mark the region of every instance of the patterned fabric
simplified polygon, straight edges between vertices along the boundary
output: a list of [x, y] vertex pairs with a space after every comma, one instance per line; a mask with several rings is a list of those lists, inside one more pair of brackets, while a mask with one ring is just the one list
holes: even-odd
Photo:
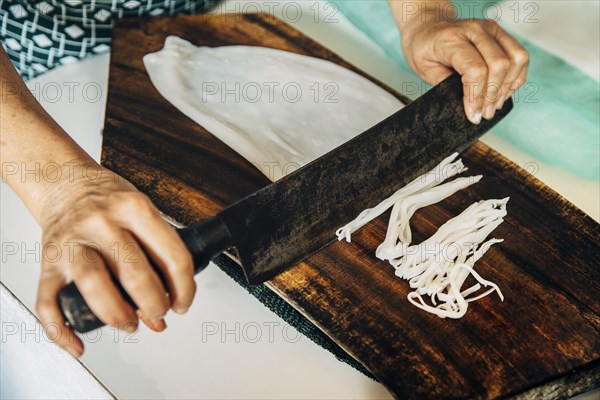
[[89, 1], [73, 0], [60, 1], [56, 0], [0, 0], [0, 39], [8, 55], [24, 80], [30, 79], [58, 65], [72, 63], [93, 54], [103, 53], [110, 50], [111, 32], [114, 18], [129, 16], [147, 16], [192, 14], [205, 12], [216, 4], [219, 0], [93, 0]]

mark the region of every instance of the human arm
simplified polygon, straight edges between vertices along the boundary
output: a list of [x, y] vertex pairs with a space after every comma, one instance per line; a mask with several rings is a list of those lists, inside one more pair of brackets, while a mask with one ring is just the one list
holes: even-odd
[[525, 82], [529, 60], [529, 56], [526, 50], [494, 21], [488, 20], [461, 20], [457, 18], [457, 12], [449, 0], [389, 0], [391, 10], [401, 34], [403, 52], [409, 65], [418, 76], [428, 83], [434, 85], [440, 82], [455, 70], [462, 76], [465, 112], [472, 123], [479, 123], [481, 118], [492, 119], [497, 109], [501, 108], [505, 100]]
[[[66, 325], [57, 303], [57, 292], [69, 281], [74, 280], [92, 310], [105, 323], [132, 331], [137, 328], [138, 315], [123, 299], [112, 280], [114, 275], [140, 308], [140, 316], [153, 329], [162, 330], [165, 326], [162, 318], [170, 307], [177, 312], [184, 312], [191, 304], [195, 291], [191, 256], [177, 235], [162, 218], [149, 199], [123, 178], [97, 164], [45, 111], [29, 91], [0, 45], [0, 147], [2, 162], [2, 179], [17, 193], [43, 230], [41, 274], [36, 309], [45, 328], [53, 327], [51, 338], [78, 357], [83, 350], [83, 343]], [[158, 276], [150, 266], [148, 256], [152, 258], [165, 277], [170, 295], [168, 296]]]

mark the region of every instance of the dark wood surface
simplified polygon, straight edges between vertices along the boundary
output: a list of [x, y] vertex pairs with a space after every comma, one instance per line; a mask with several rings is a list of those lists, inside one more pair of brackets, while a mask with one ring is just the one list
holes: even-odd
[[[482, 181], [440, 203], [416, 212], [411, 224], [416, 242], [433, 234], [440, 225], [477, 200], [510, 196], [507, 219], [492, 235], [506, 240], [492, 248], [475, 266], [482, 276], [497, 283], [506, 297], [503, 303], [494, 295], [472, 304], [465, 317], [459, 320], [442, 319], [415, 308], [407, 300], [408, 284], [396, 278], [390, 265], [374, 257], [374, 251], [385, 235], [387, 214], [354, 234], [352, 243], [336, 242], [268, 283], [269, 287], [300, 311], [370, 370], [398, 398], [489, 398], [534, 395], [552, 398], [567, 396], [600, 385], [600, 300], [599, 225], [535, 178], [483, 144], [477, 143], [462, 154], [470, 174], [484, 174]], [[102, 159], [105, 166], [123, 175], [151, 197], [162, 211], [184, 224], [195, 223], [269, 183], [250, 163], [170, 105], [152, 86], [141, 59], [145, 54], [161, 49], [166, 36], [175, 34], [198, 45], [218, 46], [236, 44], [265, 46], [323, 58], [356, 70], [336, 55], [281, 22], [267, 16], [212, 16], [121, 20], [114, 32]]]

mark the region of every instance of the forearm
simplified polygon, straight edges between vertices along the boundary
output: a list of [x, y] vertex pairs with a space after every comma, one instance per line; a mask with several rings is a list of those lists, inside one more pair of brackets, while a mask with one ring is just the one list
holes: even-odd
[[2, 178], [20, 197], [38, 221], [49, 191], [69, 179], [77, 171], [81, 171], [81, 166], [96, 162], [82, 149], [73, 140], [52, 118], [41, 106], [25, 85], [10, 61], [3, 49], [0, 45], [0, 146], [2, 165]]

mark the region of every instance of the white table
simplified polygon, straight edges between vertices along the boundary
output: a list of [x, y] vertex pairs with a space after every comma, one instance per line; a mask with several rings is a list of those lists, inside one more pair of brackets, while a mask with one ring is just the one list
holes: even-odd
[[[132, 337], [105, 328], [100, 335], [88, 337], [83, 363], [118, 398], [332, 398], [358, 399], [391, 398], [383, 387], [344, 364], [287, 325], [215, 267], [210, 267], [197, 278], [198, 294], [194, 304], [185, 317], [167, 316], [168, 330], [157, 335], [144, 327]], [[18, 330], [35, 329], [33, 320], [11, 299], [2, 303], [2, 325], [1, 392], [3, 398], [34, 398], [45, 397], [80, 398], [82, 392], [93, 398], [108, 396], [107, 392], [92, 380], [85, 380], [86, 371], [58, 356], [53, 346], [38, 337], [37, 343], [30, 343], [32, 334], [21, 340], [19, 335], [7, 334], [8, 324], [18, 321]], [[77, 64], [58, 68], [28, 83], [47, 110], [86, 151], [99, 159], [106, 96], [109, 55], [101, 55]], [[505, 24], [510, 28], [579, 66], [598, 79], [598, 1], [540, 3], [540, 23], [532, 25]], [[39, 271], [38, 260], [35, 254], [42, 233], [21, 202], [6, 186], [1, 186], [1, 239], [3, 246], [16, 243], [20, 250], [16, 255], [3, 255], [0, 280], [29, 308], [33, 309]], [[360, 32], [339, 15], [337, 23], [315, 23], [307, 7], [324, 6], [322, 1], [297, 2], [306, 12], [294, 26], [320, 42], [360, 68], [400, 91], [406, 75]], [[482, 140], [521, 165], [534, 162], [538, 167], [536, 176], [598, 220], [600, 215], [599, 182], [583, 180], [563, 170], [549, 166], [520, 151], [490, 132]], [[81, 88], [90, 83], [102, 89], [102, 93], [97, 102], [87, 102]], [[65, 385], [72, 385], [76, 379], [80, 390], [67, 391]], [[69, 86], [76, 88], [71, 99], [68, 90]], [[228, 1], [228, 9], [235, 9], [235, 2]], [[11, 314], [5, 307], [12, 303]], [[43, 379], [36, 371], [43, 371]]]

